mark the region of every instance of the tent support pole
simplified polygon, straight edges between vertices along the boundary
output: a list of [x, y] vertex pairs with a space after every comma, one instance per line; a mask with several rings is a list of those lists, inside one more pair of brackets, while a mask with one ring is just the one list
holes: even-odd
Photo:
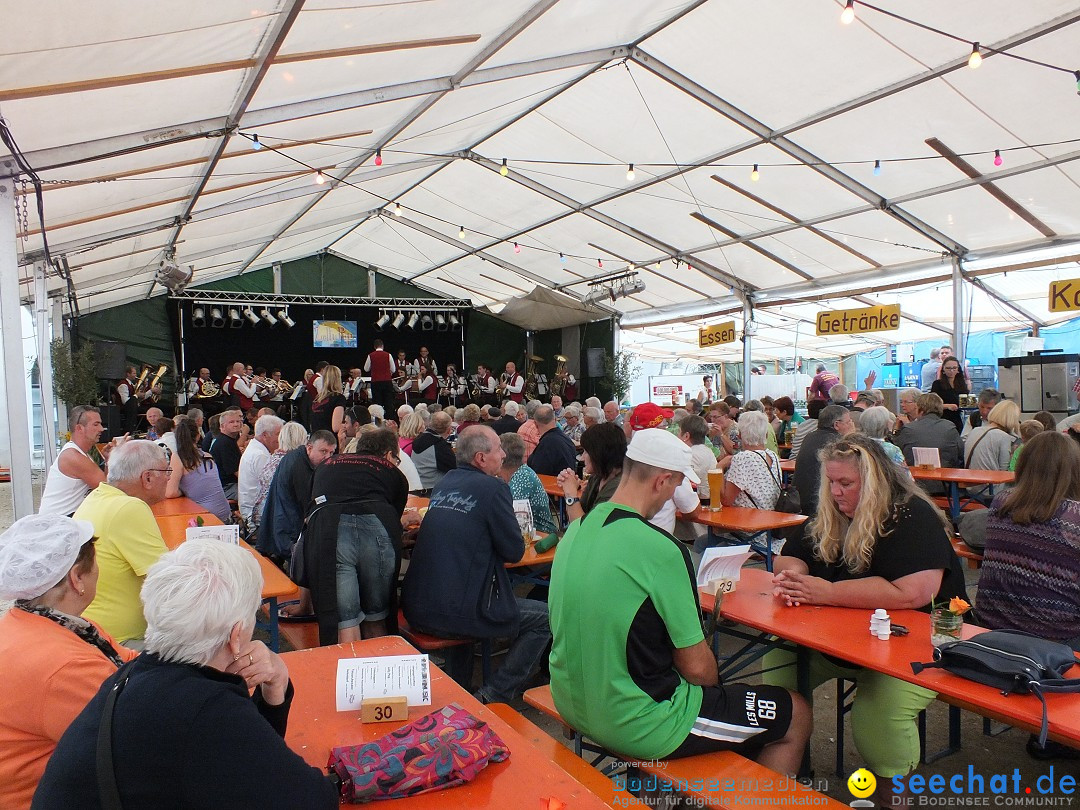
[[[7, 179], [0, 182], [0, 341], [2, 345], [4, 369], [3, 382], [7, 428], [11, 457], [10, 465], [13, 494], [14, 516], [17, 519], [34, 513], [31, 480], [31, 467], [32, 459], [29, 427], [26, 376], [24, 371], [22, 319], [17, 251], [15, 193], [14, 181]], [[13, 161], [4, 161], [5, 170], [13, 169]]]
[[54, 420], [54, 405], [53, 374], [49, 333], [49, 304], [47, 293], [44, 262], [37, 262], [34, 266], [34, 310], [37, 335], [37, 347], [40, 388], [43, 464], [45, 469], [49, 471], [57, 453], [57, 426]]
[[966, 357], [964, 307], [964, 281], [960, 257], [953, 257], [952, 279], [953, 297], [953, 332], [952, 337], [954, 354], [963, 361]]
[[[52, 334], [53, 339], [67, 339], [67, 335], [63, 317], [63, 299], [55, 296], [51, 301], [51, 312]], [[68, 416], [66, 402], [57, 398], [56, 405], [58, 432], [63, 427], [68, 425]], [[51, 347], [50, 349], [50, 363], [51, 361]]]
[[752, 376], [751, 372], [752, 338], [747, 329], [747, 325], [752, 322], [753, 314], [752, 304], [749, 296], [743, 295], [743, 374], [744, 378], [743, 393], [743, 403], [748, 402], [752, 397], [751, 382]]

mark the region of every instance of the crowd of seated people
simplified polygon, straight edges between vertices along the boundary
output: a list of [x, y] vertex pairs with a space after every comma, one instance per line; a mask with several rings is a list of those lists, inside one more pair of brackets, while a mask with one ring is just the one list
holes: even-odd
[[[855, 396], [838, 381], [800, 417], [790, 397], [718, 401], [671, 410], [648, 402], [626, 410], [610, 402], [448, 407], [422, 402], [385, 417], [380, 407], [347, 407], [326, 409], [330, 429], [308, 434], [300, 424], [256, 411], [247, 447], [240, 410], [220, 413], [208, 445], [202, 445], [201, 414], [161, 421], [165, 436], [110, 445], [106, 470], [81, 464], [102, 425], [94, 409], [72, 410], [72, 442], [61, 453], [43, 524], [18, 523], [0, 538], [0, 598], [18, 600], [0, 622], [0, 661], [19, 661], [7, 701], [49, 702], [51, 715], [15, 707], [2, 713], [0, 736], [15, 754], [0, 764], [0, 797], [27, 808], [37, 783], [42, 807], [85, 792], [103, 693], [127, 660], [136, 696], [114, 743], [135, 766], [170, 753], [147, 742], [149, 694], [177, 683], [172, 712], [194, 699], [218, 699], [223, 713], [198, 734], [234, 722], [250, 742], [190, 771], [179, 769], [151, 787], [136, 785], [128, 766], [117, 769], [121, 793], [144, 798], [184, 780], [210, 792], [224, 767], [240, 767], [253, 756], [278, 764], [266, 806], [282, 806], [304, 786], [309, 806], [320, 806], [327, 781], [286, 749], [280, 734], [292, 695], [283, 661], [250, 636], [260, 587], [251, 583], [250, 553], [230, 559], [191, 541], [168, 553], [149, 507], [168, 497], [188, 497], [225, 522], [241, 518], [253, 544], [288, 571], [301, 532], [309, 590], [281, 619], [318, 622], [320, 644], [339, 643], [396, 632], [398, 603], [414, 630], [451, 639], [510, 640], [492, 678], [473, 692], [483, 702], [515, 700], [543, 669], [549, 644], [552, 687], [558, 709], [580, 729], [629, 756], [675, 757], [732, 747], [786, 773], [794, 770], [810, 730], [810, 708], [797, 696], [791, 667], [770, 672], [758, 693], [777, 707], [775, 721], [721, 743], [701, 728], [738, 722], [746, 686], [719, 683], [687, 585], [704, 537], [693, 516], [709, 502], [709, 472], [724, 471], [723, 504], [770, 511], [781, 491], [780, 452], [796, 460], [794, 480], [807, 521], [775, 558], [774, 588], [781, 604], [922, 610], [965, 592], [963, 572], [948, 540], [954, 527], [906, 471], [916, 447], [937, 447], [942, 465], [1016, 471], [1016, 484], [987, 500], [985, 557], [975, 601], [977, 621], [989, 627], [1018, 628], [1080, 648], [1080, 511], [1080, 445], [1045, 416], [1021, 423], [1017, 406], [989, 389], [979, 394], [979, 408], [957, 427], [941, 394], [904, 389], [894, 417], [870, 388]], [[810, 665], [812, 685], [842, 675], [859, 683], [852, 721], [859, 753], [878, 776], [906, 776], [919, 761], [914, 716], [935, 697], [927, 690], [815, 654]], [[513, 500], [529, 500], [536, 530], [558, 544], [548, 602], [515, 596], [505, 568], [525, 553]], [[180, 575], [194, 577], [196, 602], [214, 588], [231, 589], [231, 614], [198, 618], [199, 604], [181, 605], [161, 590]], [[28, 541], [47, 536], [61, 550], [32, 584], [7, 581], [7, 562], [54, 547]], [[460, 682], [476, 688], [472, 651], [467, 645], [449, 651], [446, 667]], [[948, 359], [934, 384], [950, 398], [967, 384]], [[620, 542], [620, 557], [652, 566], [648, 585], [627, 565], [596, 566], [616, 553], [607, 544]], [[640, 685], [646, 676], [665, 683], [666, 706]], [[409, 493], [431, 497], [425, 518], [406, 505]], [[1028, 749], [1040, 757], [1072, 756], [1075, 752], [1051, 745]], [[564, 494], [557, 505], [545, 492], [541, 477], [552, 476]], [[41, 636], [42, 655], [25, 656], [30, 631]], [[645, 599], [651, 612], [646, 627], [632, 620]], [[637, 660], [640, 645], [657, 648], [659, 659]], [[581, 639], [583, 610], [589, 617], [591, 647]], [[399, 597], [398, 576], [405, 555], [411, 556]], [[772, 653], [769, 664], [783, 665], [786, 653]], [[199, 621], [178, 622], [182, 610]], [[236, 702], [250, 688], [255, 700]]]

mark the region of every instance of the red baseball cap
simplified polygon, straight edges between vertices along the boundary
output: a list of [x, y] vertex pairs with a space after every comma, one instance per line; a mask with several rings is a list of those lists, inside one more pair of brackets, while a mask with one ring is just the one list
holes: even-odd
[[675, 413], [669, 409], [665, 409], [651, 402], [647, 402], [635, 407], [630, 418], [630, 424], [633, 431], [659, 427], [664, 419], [671, 419]]

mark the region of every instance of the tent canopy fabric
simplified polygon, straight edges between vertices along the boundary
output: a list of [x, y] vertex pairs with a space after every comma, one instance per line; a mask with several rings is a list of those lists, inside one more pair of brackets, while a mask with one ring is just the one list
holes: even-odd
[[[203, 283], [329, 250], [441, 294], [466, 298], [534, 326], [553, 296], [581, 302], [597, 277], [630, 268], [646, 287], [611, 304], [624, 318], [624, 346], [649, 356], [696, 355], [696, 328], [754, 302], [757, 352], [786, 354], [796, 335], [809, 354], [839, 354], [868, 344], [947, 337], [954, 317], [949, 277], [958, 260], [969, 278], [964, 316], [970, 329], [1053, 324], [1045, 297], [1048, 280], [1080, 275], [1080, 104], [1073, 70], [1080, 39], [1080, 6], [1068, 0], [885, 0], [857, 4], [854, 23], [841, 25], [842, 0], [504, 0], [500, 1], [278, 0], [187, 4], [182, 15], [153, 3], [95, 4], [63, 0], [31, 6], [0, 0], [0, 19], [19, 20], [19, 34], [0, 45], [0, 111], [26, 159], [42, 178], [46, 234], [54, 257], [66, 260], [81, 309], [90, 311], [164, 292], [152, 282], [160, 260], [171, 254]], [[898, 301], [905, 315], [900, 332], [833, 340], [812, 335], [816, 311]], [[16, 223], [25, 296], [43, 245], [31, 188], [21, 184]], [[1025, 252], [1053, 249], [1064, 259], [1041, 268], [974, 275]], [[708, 353], [711, 359], [739, 357], [738, 342]], [[982, 67], [966, 66], [974, 41], [982, 45]], [[63, 295], [68, 281], [53, 271], [48, 289]], [[0, 145], [0, 177], [17, 173]]]
[[604, 318], [609, 314], [599, 307], [587, 304], [564, 294], [538, 285], [526, 295], [511, 299], [505, 303], [488, 306], [484, 310], [501, 319], [529, 331], [538, 331], [576, 325]]

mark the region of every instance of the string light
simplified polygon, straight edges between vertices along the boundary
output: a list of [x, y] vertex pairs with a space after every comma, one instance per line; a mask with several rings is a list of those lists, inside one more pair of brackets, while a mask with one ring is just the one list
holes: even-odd
[[598, 268], [602, 269], [603, 268], [603, 264], [602, 259], [598, 258], [597, 260], [597, 264]]
[[878, 177], [881, 173], [881, 160], [875, 160], [873, 170], [873, 174]]
[[751, 182], [758, 182], [760, 175], [759, 168], [758, 164], [754, 164], [750, 176]]
[[1000, 167], [1003, 163], [1003, 159], [1000, 153], [1000, 150], [995, 150], [995, 154], [993, 162], [996, 167]]
[[1076, 70], [1078, 71], [1074, 71], [1074, 77], [1077, 82], [1077, 94], [1080, 95], [1080, 70]]
[[403, 209], [400, 203], [395, 203], [393, 211], [393, 215], [401, 217], [403, 213]]
[[628, 164], [628, 169], [626, 173], [626, 180], [632, 182], [635, 178], [634, 163]]
[[459, 230], [458, 235], [459, 240], [464, 241], [466, 238], [466, 231], [462, 225]]
[[515, 254], [520, 254], [521, 250], [520, 246], [517, 242], [513, 242], [513, 249]]
[[982, 64], [982, 57], [979, 51], [979, 42], [974, 42], [971, 54], [969, 56], [967, 64], [970, 69], [976, 69]]
[[840, 18], [841, 23], [847, 25], [853, 22], [855, 18], [854, 0], [847, 0], [846, 6], [842, 12]]
[[507, 158], [503, 158], [501, 166], [499, 172], [502, 177], [507, 177], [509, 173], [507, 162]]
[[374, 166], [381, 166], [383, 163], [383, 159], [381, 153], [381, 148], [377, 149], [374, 161]]
[[320, 170], [316, 172], [315, 179], [315, 183], [319, 185], [323, 185], [326, 181], [325, 175]]
[[262, 149], [262, 145], [256, 132], [252, 136], [252, 148], [254, 151], [258, 151]]
[[566, 264], [567, 262], [565, 255], [562, 253], [559, 254], [560, 261], [562, 264]]

